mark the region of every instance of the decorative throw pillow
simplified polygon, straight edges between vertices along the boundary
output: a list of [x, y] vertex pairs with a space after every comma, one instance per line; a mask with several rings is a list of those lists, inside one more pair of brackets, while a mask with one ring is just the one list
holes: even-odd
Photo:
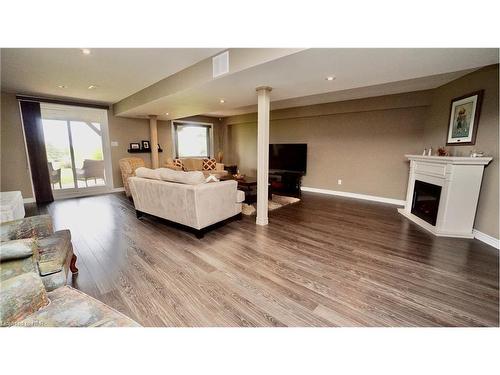
[[206, 170], [204, 171], [211, 170], [215, 170], [216, 166], [216, 161], [217, 160], [213, 159], [204, 158], [202, 164], [202, 170]]
[[214, 182], [219, 182], [219, 180], [216, 175], [209, 174], [206, 178], [205, 180], [207, 183]]
[[177, 167], [181, 168], [184, 172], [185, 170], [185, 168], [183, 163], [181, 159], [174, 159], [173, 162], [174, 166]]

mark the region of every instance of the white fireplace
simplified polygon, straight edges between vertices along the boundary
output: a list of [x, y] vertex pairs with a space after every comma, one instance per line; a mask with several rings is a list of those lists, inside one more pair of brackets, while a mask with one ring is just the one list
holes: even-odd
[[491, 157], [445, 157], [437, 156], [405, 155], [410, 161], [410, 170], [405, 207], [397, 210], [403, 215], [420, 226], [438, 236], [473, 238], [473, 227], [484, 168], [492, 159]]

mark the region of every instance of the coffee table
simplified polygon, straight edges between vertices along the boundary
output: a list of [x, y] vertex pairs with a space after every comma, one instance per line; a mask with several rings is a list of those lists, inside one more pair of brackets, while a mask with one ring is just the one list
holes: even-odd
[[250, 204], [256, 202], [257, 198], [257, 182], [256, 178], [252, 177], [244, 177], [246, 178], [236, 180], [238, 183], [238, 189], [244, 192], [245, 194], [245, 203]]
[[250, 177], [238, 178], [238, 179], [231, 175], [227, 175], [220, 179], [223, 180], [236, 180], [238, 184], [238, 190], [245, 192], [245, 200], [244, 202], [248, 204], [255, 203], [257, 199], [257, 181], [255, 177]]

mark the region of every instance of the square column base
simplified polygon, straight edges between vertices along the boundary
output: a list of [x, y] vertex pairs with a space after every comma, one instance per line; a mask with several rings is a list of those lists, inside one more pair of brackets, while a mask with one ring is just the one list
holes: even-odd
[[267, 217], [263, 218], [261, 218], [257, 217], [256, 220], [256, 224], [259, 225], [263, 226], [268, 225], [269, 222]]

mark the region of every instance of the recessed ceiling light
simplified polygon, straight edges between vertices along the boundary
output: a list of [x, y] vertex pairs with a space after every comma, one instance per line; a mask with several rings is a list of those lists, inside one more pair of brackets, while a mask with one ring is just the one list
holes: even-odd
[[220, 102], [222, 104], [226, 103], [225, 102], [225, 99], [220, 99], [219, 103]]
[[336, 77], [334, 76], [330, 76], [326, 77], [327, 82], [328, 81], [332, 81], [336, 79]]
[[61, 89], [64, 89], [68, 87], [65, 85], [58, 85], [57, 87]]
[[90, 55], [91, 52], [90, 49], [84, 48], [82, 49], [81, 50], [84, 55]]
[[170, 114], [167, 112], [164, 114], [167, 116]]
[[96, 85], [89, 85], [88, 88], [90, 90], [96, 89], [98, 86]]

